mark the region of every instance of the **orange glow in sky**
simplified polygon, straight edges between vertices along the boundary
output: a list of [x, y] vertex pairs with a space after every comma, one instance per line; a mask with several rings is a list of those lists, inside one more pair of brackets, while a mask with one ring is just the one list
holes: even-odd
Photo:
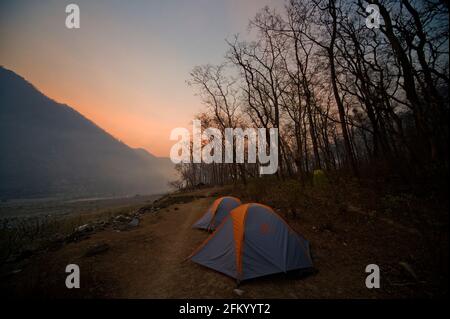
[[50, 98], [72, 107], [114, 136], [132, 147], [141, 147], [158, 156], [167, 156], [174, 142], [169, 140], [171, 130], [176, 127], [190, 127], [194, 115], [203, 109], [200, 100], [186, 83], [191, 69], [197, 65], [209, 63], [216, 64], [222, 62], [227, 49], [225, 39], [239, 33], [245, 37], [249, 19], [264, 5], [283, 4], [283, 0], [234, 0], [212, 1], [208, 0], [170, 1], [117, 1], [81, 0], [73, 1], [80, 6], [81, 29], [66, 29], [65, 24], [65, 6], [70, 2], [47, 0], [39, 1], [7, 0], [0, 2], [0, 64], [22, 76]]

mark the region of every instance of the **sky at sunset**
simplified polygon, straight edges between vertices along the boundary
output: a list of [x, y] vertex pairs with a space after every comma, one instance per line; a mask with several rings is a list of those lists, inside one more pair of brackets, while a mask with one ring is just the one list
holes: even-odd
[[[239, 33], [245, 37], [249, 20], [265, 4], [282, 6], [283, 1], [255, 0], [238, 0], [116, 1], [111, 0], [43, 1], [1, 0], [0, 5], [0, 64], [24, 77], [45, 94], [59, 102], [68, 104], [119, 139], [133, 147], [142, 147], [158, 156], [168, 156], [170, 148], [174, 142], [169, 140], [170, 131], [176, 127], [189, 127], [194, 114], [202, 109], [200, 100], [186, 83], [190, 70], [196, 65], [221, 62], [227, 49], [225, 39]], [[80, 6], [81, 29], [66, 29], [65, 24], [65, 6], [70, 3], [76, 3]]]

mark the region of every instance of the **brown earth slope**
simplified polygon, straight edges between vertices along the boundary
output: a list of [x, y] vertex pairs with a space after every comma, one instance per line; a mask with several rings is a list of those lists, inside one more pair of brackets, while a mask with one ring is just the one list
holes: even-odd
[[[155, 212], [142, 214], [139, 226], [131, 230], [119, 232], [111, 228], [92, 234], [89, 238], [31, 257], [21, 272], [2, 278], [1, 291], [5, 296], [46, 298], [89, 297], [116, 298], [239, 298], [233, 291], [236, 285], [234, 280], [217, 272], [210, 270], [185, 259], [193, 250], [207, 238], [207, 233], [191, 227], [216, 197], [209, 196], [210, 190], [205, 190], [199, 193], [206, 196], [187, 203], [170, 205]], [[427, 258], [437, 257], [426, 255], [427, 241], [417, 230], [395, 224], [388, 220], [376, 219], [356, 210], [347, 212], [330, 227], [322, 224], [310, 216], [289, 221], [293, 228], [310, 240], [314, 255], [314, 260], [318, 273], [303, 278], [282, 274], [241, 283], [244, 298], [381, 298], [404, 297], [433, 297], [447, 294], [440, 282], [445, 274], [427, 264]], [[366, 289], [365, 284], [365, 266], [373, 262], [381, 267], [381, 289]], [[81, 273], [81, 288], [68, 290], [65, 286], [65, 266], [72, 263], [79, 264]], [[90, 257], [85, 256], [86, 251], [98, 244], [108, 244], [110, 249]]]

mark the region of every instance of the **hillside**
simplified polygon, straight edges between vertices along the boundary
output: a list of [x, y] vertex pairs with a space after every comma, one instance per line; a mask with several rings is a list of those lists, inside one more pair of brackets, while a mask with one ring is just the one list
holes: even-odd
[[69, 106], [58, 103], [43, 94], [23, 78], [11, 71], [0, 66], [0, 161], [0, 197], [4, 199], [11, 198], [46, 197], [70, 197], [108, 195], [116, 196], [123, 195], [160, 193], [166, 191], [172, 168], [172, 164], [168, 158], [158, 158], [141, 149], [133, 149], [112, 136]]

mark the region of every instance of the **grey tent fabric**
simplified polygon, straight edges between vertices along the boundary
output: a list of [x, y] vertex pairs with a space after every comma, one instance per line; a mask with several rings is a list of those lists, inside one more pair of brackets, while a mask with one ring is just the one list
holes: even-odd
[[241, 201], [233, 197], [223, 197], [217, 209], [214, 217], [211, 222], [210, 228], [213, 229], [217, 228], [221, 223], [229, 214], [233, 209], [241, 205]]
[[298, 234], [277, 214], [270, 207], [254, 203], [242, 205], [234, 209], [212, 235], [190, 256], [192, 261], [226, 274], [239, 280], [245, 280], [276, 273], [285, 272], [292, 270], [309, 268], [313, 267], [308, 241]]
[[208, 230], [214, 230], [224, 219], [233, 209], [241, 205], [241, 201], [237, 198], [229, 196], [225, 196], [217, 199], [209, 208], [207, 212], [193, 225], [193, 228], [196, 228]]
[[233, 239], [233, 224], [231, 218], [227, 217], [223, 224], [219, 226], [218, 230], [200, 247], [199, 251], [192, 256], [191, 260], [197, 263], [213, 269], [232, 277], [236, 276], [236, 260], [235, 243]]
[[210, 224], [213, 217], [213, 213], [211, 212], [211, 208], [209, 208], [207, 212], [198, 220], [196, 222], [192, 227], [195, 228], [204, 229], [208, 229]]
[[274, 212], [269, 212], [268, 208], [260, 205], [256, 205], [248, 207], [245, 224], [245, 237], [243, 242], [242, 257], [242, 272], [241, 280], [249, 279], [281, 272], [285, 272], [296, 269], [308, 268], [312, 267], [308, 242], [295, 232]]

